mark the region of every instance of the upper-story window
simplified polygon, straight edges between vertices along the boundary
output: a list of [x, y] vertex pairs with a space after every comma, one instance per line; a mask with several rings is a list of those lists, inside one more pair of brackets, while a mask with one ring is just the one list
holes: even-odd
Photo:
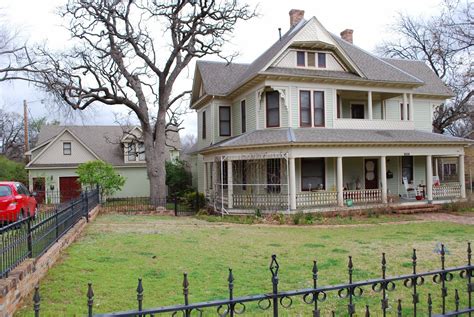
[[145, 151], [144, 144], [143, 142], [139, 142], [137, 143], [128, 143], [126, 144], [127, 152], [127, 160], [130, 162], [141, 161], [145, 161]]
[[[309, 67], [313, 68], [317, 66], [319, 68], [326, 68], [326, 53], [321, 52], [315, 53], [317, 52], [296, 51], [296, 62], [297, 66], [302, 67]], [[317, 56], [317, 61], [316, 59]]]
[[280, 96], [278, 91], [267, 91], [266, 94], [266, 126], [269, 127], [279, 127], [280, 125], [280, 112], [279, 108], [280, 108], [279, 102]]
[[244, 133], [246, 132], [246, 101], [244, 100], [242, 100], [240, 105], [241, 117], [241, 132]]
[[206, 111], [203, 111], [202, 114], [202, 124], [201, 128], [202, 132], [202, 139], [206, 139], [206, 128], [207, 130], [206, 123]]
[[324, 92], [320, 91], [300, 90], [300, 126], [303, 127], [325, 127], [325, 109]]
[[219, 109], [219, 132], [220, 136], [230, 136], [231, 134], [231, 108], [227, 106], [220, 106]]
[[63, 155], [71, 155], [72, 153], [72, 146], [71, 142], [63, 142]]

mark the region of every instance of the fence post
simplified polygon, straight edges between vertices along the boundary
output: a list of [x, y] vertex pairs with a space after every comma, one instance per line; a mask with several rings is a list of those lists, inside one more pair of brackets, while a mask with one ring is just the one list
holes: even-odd
[[197, 213], [199, 210], [199, 193], [200, 192], [196, 191], [195, 196], [195, 212]]
[[174, 207], [174, 212], [175, 216], [178, 216], [178, 207], [177, 200], [177, 196], [175, 195], [173, 199]]
[[29, 256], [31, 258], [33, 257], [32, 246], [32, 237], [31, 222], [31, 218], [30, 216], [27, 220], [27, 244]]
[[58, 213], [58, 209], [56, 206], [55, 211], [55, 228], [56, 236], [56, 240], [58, 240], [59, 236], [59, 228]]
[[33, 299], [34, 305], [34, 315], [35, 317], [39, 317], [40, 315], [40, 302], [41, 300], [39, 292], [39, 288], [38, 284], [35, 288]]
[[273, 296], [273, 317], [278, 317], [278, 296], [277, 298], [278, 292], [278, 284], [279, 280], [278, 277], [279, 265], [276, 259], [276, 255], [272, 255], [272, 260], [270, 265], [270, 269], [272, 276]]
[[83, 192], [84, 197], [83, 202], [84, 200], [85, 212], [86, 222], [89, 222], [89, 211], [88, 198], [88, 194], [87, 190], [84, 194]]

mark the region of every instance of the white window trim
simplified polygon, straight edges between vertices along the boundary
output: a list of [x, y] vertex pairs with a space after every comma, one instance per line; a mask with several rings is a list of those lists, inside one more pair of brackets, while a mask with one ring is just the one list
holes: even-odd
[[[339, 64], [338, 60], [331, 52], [319, 50], [313, 50], [295, 49], [291, 50], [295, 52], [295, 67], [300, 68], [317, 69], [321, 69], [325, 70], [328, 69], [328, 55], [332, 56]], [[318, 58], [318, 54], [320, 54], [321, 53], [326, 54], [326, 63], [325, 67], [319, 67]], [[297, 54], [299, 52], [304, 52], [305, 60], [305, 65], [303, 66], [298, 65], [297, 60]], [[315, 55], [315, 66], [308, 66], [308, 53], [314, 53]]]
[[[72, 156], [72, 141], [68, 140], [64, 140], [63, 142], [62, 140], [62, 151], [64, 156]], [[67, 143], [69, 143], [70, 147], [69, 149], [70, 153], [69, 154], [65, 154], [64, 151], [64, 145]]]
[[[263, 104], [263, 110], [264, 124], [264, 128], [267, 129], [278, 129], [283, 127], [282, 124], [282, 109], [281, 92], [278, 90], [280, 89], [274, 88], [272, 86], [272, 90], [266, 90], [262, 93], [264, 93]], [[279, 103], [279, 126], [277, 127], [268, 127], [267, 124], [267, 107], [266, 100], [267, 102], [266, 93], [270, 91], [275, 91], [279, 93], [280, 94]]]

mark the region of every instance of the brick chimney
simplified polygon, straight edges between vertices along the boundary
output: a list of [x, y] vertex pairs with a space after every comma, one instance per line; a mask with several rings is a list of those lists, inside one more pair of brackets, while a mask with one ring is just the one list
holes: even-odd
[[353, 30], [351, 29], [344, 29], [340, 34], [341, 38], [346, 41], [352, 44], [353, 42]]
[[294, 26], [299, 23], [303, 18], [304, 20], [304, 16], [305, 10], [293, 9], [289, 11], [290, 21], [290, 28]]

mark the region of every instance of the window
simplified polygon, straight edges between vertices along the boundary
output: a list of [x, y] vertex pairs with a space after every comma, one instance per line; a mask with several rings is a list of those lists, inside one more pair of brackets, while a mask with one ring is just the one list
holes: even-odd
[[325, 124], [325, 114], [324, 95], [324, 91], [313, 91], [313, 95], [311, 95], [311, 91], [302, 90], [300, 93], [300, 126], [303, 127], [312, 127], [310, 126], [323, 127]]
[[71, 142], [64, 142], [63, 145], [63, 155], [71, 155], [72, 151]]
[[314, 94], [314, 126], [318, 126], [320, 127], [325, 125], [325, 121], [324, 114], [325, 116], [325, 111], [324, 106], [325, 108], [324, 101], [324, 92], [320, 91], [315, 91]]
[[241, 102], [241, 132], [244, 133], [246, 132], [246, 102], [247, 101], [243, 100]]
[[[400, 110], [401, 120], [404, 120], [404, 108], [403, 103], [400, 103]], [[405, 120], [410, 120], [410, 106], [407, 102], [407, 119]]]
[[365, 115], [365, 109], [364, 111], [365, 105], [363, 104], [351, 104], [351, 118], [354, 119], [364, 119]]
[[206, 111], [203, 111], [202, 114], [202, 139], [206, 139]]
[[137, 155], [136, 148], [134, 143], [129, 143], [127, 144], [128, 152], [128, 161], [136, 161], [137, 159]]
[[311, 92], [309, 91], [300, 91], [300, 126], [303, 127], [310, 127], [311, 125]]
[[297, 54], [297, 66], [304, 66], [302, 67], [306, 66], [305, 59], [305, 52], [303, 51], [298, 51]]
[[[141, 161], [145, 161], [145, 150], [144, 143], [141, 142], [137, 144], [138, 160]], [[170, 153], [172, 152], [171, 150]]]
[[414, 178], [413, 177], [413, 157], [411, 156], [403, 156], [402, 159], [402, 181], [403, 183], [403, 178], [407, 178], [408, 182], [412, 182]]
[[277, 91], [269, 91], [267, 92], [266, 93], [266, 122], [267, 127], [278, 127], [280, 126], [279, 101], [280, 97], [279, 96], [279, 92]]
[[446, 163], [448, 164], [443, 164], [443, 168], [444, 176], [456, 176], [456, 164], [450, 163]]
[[280, 183], [281, 177], [281, 172], [280, 159], [268, 159], [267, 162], [267, 192], [270, 193], [280, 193], [281, 191], [281, 187]]
[[318, 53], [318, 67], [321, 68], [326, 68], [326, 54], [324, 53]]
[[4, 185], [0, 186], [0, 197], [6, 197], [12, 195], [12, 192], [10, 187], [8, 186], [2, 186]]
[[220, 136], [230, 136], [231, 134], [231, 116], [230, 111], [231, 113], [231, 108], [227, 106], [222, 106], [220, 107], [219, 108], [219, 130]]
[[321, 190], [325, 190], [325, 162], [324, 158], [302, 158], [301, 161], [301, 191]]
[[307, 54], [308, 62], [308, 66], [311, 67], [315, 67], [315, 53], [313, 52], [308, 52]]

